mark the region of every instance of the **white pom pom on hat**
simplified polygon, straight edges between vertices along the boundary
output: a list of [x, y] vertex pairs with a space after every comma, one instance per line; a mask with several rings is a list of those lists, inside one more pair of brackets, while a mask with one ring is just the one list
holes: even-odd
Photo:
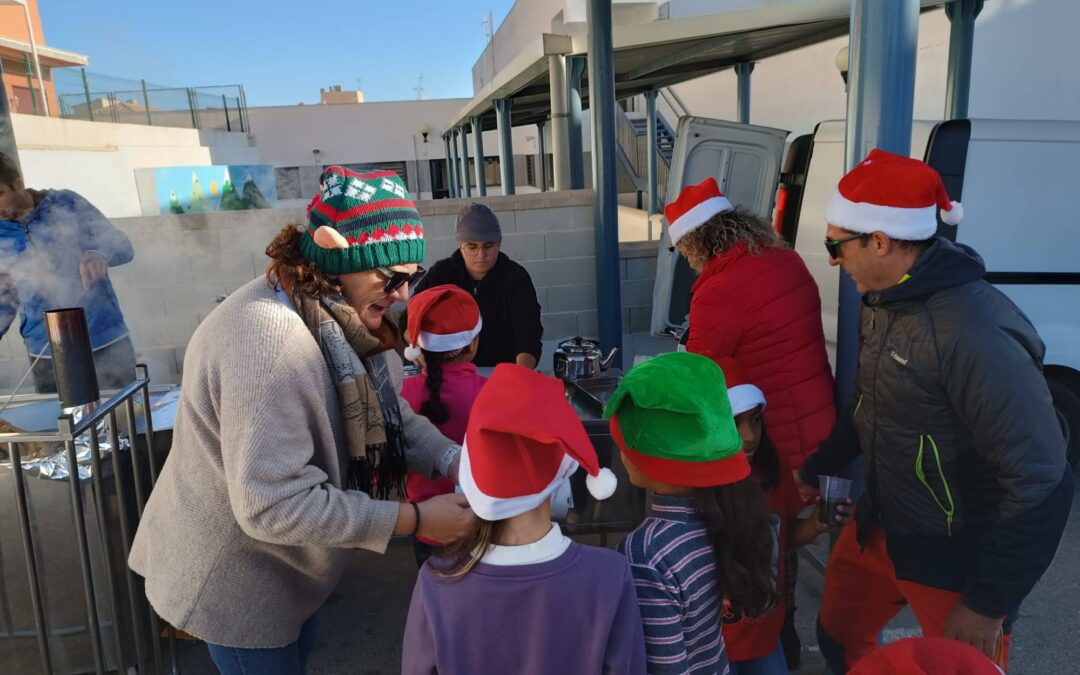
[[617, 487], [617, 479], [613, 472], [608, 468], [604, 467], [599, 469], [597, 475], [587, 475], [586, 480], [586, 486], [590, 494], [597, 500], [605, 500], [611, 497], [614, 493]]
[[421, 350], [417, 347], [413, 345], [410, 345], [403, 350], [403, 354], [406, 359], [411, 362], [417, 362], [421, 355]]
[[941, 209], [940, 213], [940, 217], [943, 223], [957, 227], [963, 217], [964, 213], [963, 207], [961, 203], [956, 201], [951, 201], [951, 209], [947, 210]]

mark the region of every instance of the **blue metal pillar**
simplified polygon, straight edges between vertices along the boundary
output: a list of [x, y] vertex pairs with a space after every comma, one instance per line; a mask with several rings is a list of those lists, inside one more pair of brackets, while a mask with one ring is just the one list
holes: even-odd
[[545, 135], [546, 121], [542, 120], [537, 123], [538, 140], [539, 162], [539, 171], [538, 169], [540, 188], [542, 192], [546, 192], [548, 188], [547, 163], [547, 157]]
[[[919, 11], [919, 0], [852, 0], [849, 59], [846, 147], [846, 170], [852, 170], [874, 147], [904, 155], [910, 155]], [[841, 272], [837, 339], [836, 400], [839, 406], [847, 405], [853, 391], [858, 360], [860, 297], [852, 280]]]
[[951, 23], [946, 92], [945, 120], [967, 118], [968, 113], [975, 20], [982, 10], [984, 4], [983, 0], [956, 0], [945, 6], [945, 12]]
[[475, 116], [470, 118], [470, 122], [474, 139], [474, 152], [475, 176], [478, 196], [484, 197], [487, 194], [486, 187], [485, 158], [483, 143], [483, 126], [481, 117]]
[[657, 101], [658, 91], [654, 89], [649, 89], [644, 94], [646, 105], [647, 129], [647, 178], [649, 194], [647, 211], [650, 216], [660, 211], [660, 201], [658, 189], [658, 156]]
[[514, 174], [512, 138], [511, 115], [512, 99], [495, 99], [493, 103], [496, 110], [499, 135], [500, 171], [503, 195], [511, 195], [516, 194]]
[[735, 64], [734, 68], [737, 78], [737, 122], [744, 124], [750, 124], [751, 95], [751, 75], [754, 69], [754, 62], [741, 62]]
[[472, 195], [472, 189], [468, 166], [469, 162], [468, 141], [467, 142], [468, 127], [464, 125], [460, 127], [461, 151], [461, 167], [460, 169], [463, 180], [464, 196], [469, 199]]
[[582, 79], [587, 63], [586, 58], [582, 56], [567, 57], [567, 75], [568, 97], [567, 103], [568, 127], [568, 157], [570, 165], [570, 189], [583, 189], [585, 185], [583, 137], [582, 126], [582, 115], [583, 111], [581, 91]]
[[[611, 0], [588, 0], [587, 7], [589, 84], [592, 131], [592, 155], [593, 163], [595, 250], [599, 339], [602, 349], [606, 351], [622, 345], [622, 310], [620, 286], [618, 223], [618, 199], [617, 186], [615, 84], [613, 63], [612, 10]], [[614, 365], [622, 366], [621, 349]]]
[[449, 194], [450, 198], [456, 198], [458, 195], [457, 188], [456, 163], [455, 154], [453, 150], [455, 142], [453, 138], [453, 131], [449, 131], [444, 137], [445, 144], [448, 185]]

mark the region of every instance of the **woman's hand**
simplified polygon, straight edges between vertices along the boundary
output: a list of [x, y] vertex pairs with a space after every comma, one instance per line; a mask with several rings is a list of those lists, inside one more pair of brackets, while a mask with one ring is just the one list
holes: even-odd
[[477, 519], [469, 506], [466, 497], [460, 494], [445, 494], [436, 496], [418, 505], [420, 510], [420, 526], [417, 534], [446, 545], [461, 539], [472, 532]]

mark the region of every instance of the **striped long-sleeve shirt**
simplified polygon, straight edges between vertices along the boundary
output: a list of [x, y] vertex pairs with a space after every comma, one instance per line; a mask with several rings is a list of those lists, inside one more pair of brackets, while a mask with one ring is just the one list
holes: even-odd
[[635, 582], [644, 629], [649, 674], [680, 674], [689, 673], [725, 675], [730, 671], [721, 629], [721, 591], [718, 587], [717, 563], [703, 523], [698, 517], [690, 498], [654, 495], [650, 516], [617, 547], [627, 556]]

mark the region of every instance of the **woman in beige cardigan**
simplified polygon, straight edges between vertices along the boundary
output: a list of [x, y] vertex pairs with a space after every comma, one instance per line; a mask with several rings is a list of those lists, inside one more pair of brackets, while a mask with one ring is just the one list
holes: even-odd
[[424, 257], [423, 226], [396, 173], [359, 174], [334, 166], [324, 172], [305, 230], [286, 227], [266, 250], [272, 261], [266, 277], [237, 290], [201, 323], [188, 346], [184, 367], [184, 383], [171, 454], [147, 505], [128, 564], [146, 580], [146, 593], [160, 617], [206, 642], [221, 673], [303, 674], [314, 639], [314, 615], [338, 583], [356, 548], [384, 552], [392, 535], [417, 535], [452, 542], [470, 530], [474, 518], [462, 496], [444, 495], [416, 506], [389, 500], [409, 469], [456, 478], [458, 448], [398, 399], [404, 370], [394, 349], [398, 329], [384, 318], [392, 303], [404, 299]]

